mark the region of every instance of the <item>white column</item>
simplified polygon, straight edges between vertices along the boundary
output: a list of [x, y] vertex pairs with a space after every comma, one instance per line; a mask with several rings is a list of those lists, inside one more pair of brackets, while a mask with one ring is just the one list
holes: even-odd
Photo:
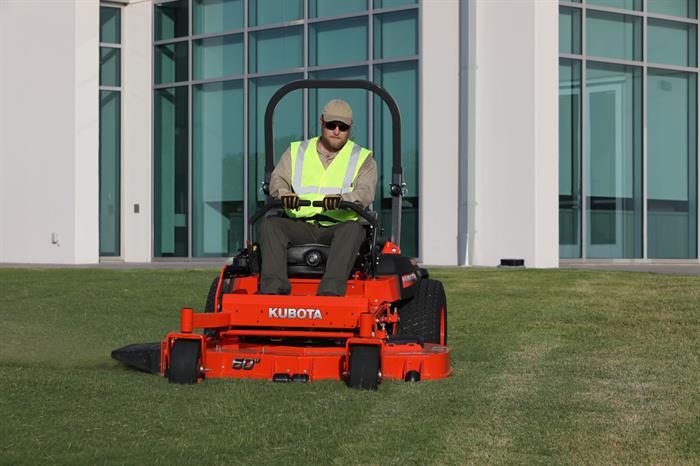
[[[152, 2], [131, 3], [123, 8], [124, 35], [122, 42], [123, 83], [122, 88], [123, 107], [122, 124], [122, 220], [123, 248], [122, 255], [125, 262], [150, 262], [152, 257], [152, 123], [153, 119], [152, 108]], [[134, 209], [138, 204], [138, 214]]]
[[75, 158], [74, 164], [75, 180], [74, 223], [75, 263], [99, 263], [99, 59], [99, 36], [100, 16], [98, 0], [75, 1], [75, 61], [74, 88], [75, 92], [74, 103], [74, 132]]
[[0, 1], [0, 200], [0, 262], [45, 263], [94, 263], [98, 261], [98, 76], [99, 4], [98, 0], [74, 1]]
[[419, 208], [420, 216], [420, 254], [423, 263], [430, 265], [456, 265], [458, 260], [457, 242], [458, 226], [457, 210], [458, 204], [459, 108], [459, 0], [423, 0], [421, 8], [420, 61], [420, 152], [419, 156], [420, 190]]
[[558, 267], [558, 1], [552, 0], [487, 1], [472, 0], [474, 20], [474, 95], [471, 101], [473, 107], [473, 149], [470, 155], [472, 204], [471, 265], [496, 266], [502, 258], [522, 258], [529, 267]]

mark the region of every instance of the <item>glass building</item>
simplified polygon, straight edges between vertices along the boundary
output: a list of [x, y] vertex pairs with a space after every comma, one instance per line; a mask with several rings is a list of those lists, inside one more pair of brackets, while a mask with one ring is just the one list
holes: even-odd
[[559, 188], [560, 254], [562, 258], [625, 259], [697, 259], [698, 127], [698, 9], [696, 0], [589, 0], [583, 3], [561, 2], [559, 25], [560, 133]]
[[[264, 149], [263, 120], [268, 99], [284, 84], [299, 79], [366, 79], [382, 85], [394, 96], [403, 112], [403, 166], [408, 190], [403, 207], [403, 249], [412, 256], [418, 255], [418, 92], [418, 21], [420, 5], [410, 0], [347, 1], [301, 0], [183, 0], [154, 3], [154, 257], [217, 257], [233, 255], [247, 240], [247, 217], [263, 204]], [[352, 105], [355, 119], [351, 139], [373, 149], [380, 171], [375, 208], [388, 224], [392, 198], [387, 189], [391, 166], [391, 121], [379, 98], [371, 98], [366, 91], [301, 90], [288, 95], [280, 104], [274, 118], [276, 157], [293, 141], [318, 136], [320, 111], [327, 100], [340, 96]]]
[[[263, 117], [268, 100], [283, 84], [302, 78], [369, 80], [385, 87], [398, 102], [402, 120], [402, 159], [407, 191], [402, 203], [402, 251], [426, 264], [496, 266], [502, 258], [523, 258], [527, 267], [558, 267], [561, 261], [700, 262], [698, 226], [698, 0], [525, 0], [513, 2], [470, 0], [75, 0], [60, 2], [25, 0], [0, 4], [0, 263], [59, 263], [220, 261], [236, 253], [249, 239], [248, 219], [263, 202]], [[382, 101], [362, 90], [299, 90], [284, 97], [274, 118], [276, 158], [294, 141], [318, 135], [320, 111], [327, 100], [338, 96], [351, 103], [356, 117], [350, 138], [371, 149], [380, 169], [374, 206], [387, 230], [390, 224], [391, 119]]]

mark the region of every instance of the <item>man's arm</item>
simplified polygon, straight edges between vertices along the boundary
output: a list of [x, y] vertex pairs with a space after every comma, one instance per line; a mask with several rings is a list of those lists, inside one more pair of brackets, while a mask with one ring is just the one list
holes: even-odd
[[341, 197], [343, 201], [355, 202], [367, 208], [371, 205], [374, 200], [376, 185], [378, 176], [376, 162], [371, 154], [365, 160], [359, 170], [358, 174], [353, 183], [354, 187], [352, 192], [342, 194]]
[[270, 186], [269, 185], [270, 196], [274, 199], [279, 199], [284, 194], [293, 192], [291, 184], [291, 153], [289, 148], [282, 154], [282, 155], [278, 163], [275, 167], [271, 175]]

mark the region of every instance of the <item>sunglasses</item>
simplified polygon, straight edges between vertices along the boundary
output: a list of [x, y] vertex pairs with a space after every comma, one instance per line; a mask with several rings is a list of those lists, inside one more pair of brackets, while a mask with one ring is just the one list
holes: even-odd
[[349, 130], [350, 126], [344, 123], [336, 121], [333, 121], [329, 122], [324, 122], [324, 125], [326, 129], [333, 131], [337, 128], [342, 132], [345, 132]]

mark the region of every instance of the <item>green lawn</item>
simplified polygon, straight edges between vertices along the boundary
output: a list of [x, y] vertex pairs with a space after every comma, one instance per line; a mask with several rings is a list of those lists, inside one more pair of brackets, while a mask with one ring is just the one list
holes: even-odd
[[180, 306], [202, 307], [214, 271], [164, 270], [0, 269], [0, 368], [0, 464], [37, 463], [172, 463], [319, 464], [610, 463], [700, 464], [700, 277], [663, 276], [654, 274], [578, 271], [433, 270], [432, 276], [443, 281], [447, 292], [453, 376], [446, 380], [413, 384], [385, 381], [377, 392], [352, 391], [336, 381], [305, 384], [215, 380], [194, 386], [172, 386], [163, 378], [131, 370], [110, 359], [110, 350], [129, 343], [156, 341], [178, 326]]

